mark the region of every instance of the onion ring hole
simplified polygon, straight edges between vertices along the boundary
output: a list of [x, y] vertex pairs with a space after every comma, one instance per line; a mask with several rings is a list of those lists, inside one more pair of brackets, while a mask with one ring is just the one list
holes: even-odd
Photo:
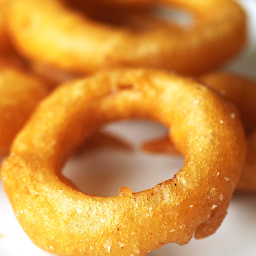
[[66, 164], [63, 170], [63, 175], [70, 180], [84, 193], [103, 196], [116, 196], [121, 186], [130, 187], [132, 192], [136, 192], [147, 189], [165, 180], [172, 178], [175, 173], [183, 166], [183, 158], [181, 158], [159, 155], [150, 155], [143, 153], [140, 148], [140, 144], [149, 139], [163, 135], [168, 133], [167, 129], [160, 124], [150, 121], [140, 121], [124, 121], [111, 124], [103, 128], [108, 132], [115, 134], [124, 139], [132, 144], [133, 148], [132, 153], [114, 148], [104, 148], [104, 146], [95, 150], [90, 151], [90, 148], [78, 156], [74, 155]]
[[167, 26], [176, 30], [187, 28], [193, 25], [193, 17], [192, 13], [187, 12], [183, 10], [172, 7], [168, 7], [160, 4], [152, 3], [142, 8], [134, 9], [130, 9], [126, 6], [114, 5], [100, 1], [84, 1], [76, 0], [72, 1], [68, 0], [64, 0], [65, 5], [69, 8], [83, 15], [86, 14], [91, 20], [112, 26], [117, 27], [129, 28], [135, 32], [139, 32], [148, 31], [155, 28], [155, 25], [162, 23], [163, 26]]

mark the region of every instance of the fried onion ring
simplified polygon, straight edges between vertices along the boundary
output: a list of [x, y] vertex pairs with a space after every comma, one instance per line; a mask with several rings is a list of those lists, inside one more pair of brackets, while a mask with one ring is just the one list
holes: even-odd
[[40, 100], [46, 96], [49, 92], [48, 88], [41, 81], [35, 77], [27, 74], [17, 69], [9, 67], [9, 68], [0, 66], [0, 114], [0, 157], [4, 156], [7, 152], [15, 136], [22, 127]]
[[[174, 70], [186, 74], [198, 74], [219, 66], [238, 53], [245, 44], [246, 35], [245, 15], [240, 6], [231, 0], [214, 0], [196, 1], [178, 0], [156, 1], [165, 5], [173, 5], [191, 11], [195, 16], [195, 22], [188, 28], [173, 29], [171, 25], [158, 21], [147, 16], [133, 15], [126, 17], [125, 13], [120, 17], [118, 22], [122, 24], [126, 22], [133, 23], [134, 27], [146, 27], [145, 31], [138, 31], [126, 27], [122, 28], [94, 20], [67, 7], [62, 0], [24, 0], [12, 2], [9, 18], [10, 33], [14, 43], [23, 55], [32, 60], [48, 64], [74, 72], [82, 73], [95, 71], [101, 68], [117, 67], [121, 66], [152, 67]], [[116, 15], [117, 12], [111, 14]], [[54, 18], [58, 15], [58, 19]]]
[[[252, 80], [236, 74], [224, 72], [214, 72], [209, 74], [208, 74], [201, 77], [203, 81], [213, 88], [219, 91], [221, 95], [225, 95], [229, 99], [237, 106], [240, 111], [242, 122], [244, 126], [247, 136], [248, 153], [241, 177], [237, 185], [236, 189], [242, 191], [252, 191], [256, 192], [256, 161], [255, 157], [256, 153], [256, 106], [255, 102], [256, 96], [256, 82]], [[180, 154], [168, 137], [164, 137], [166, 138], [162, 138], [144, 143], [143, 148], [145, 151], [153, 153]]]
[[[229, 201], [238, 180], [245, 157], [246, 147], [243, 130], [236, 108], [216, 93], [195, 81], [159, 71], [138, 69], [122, 69], [124, 70], [102, 71], [94, 76], [58, 87], [48, 98], [41, 103], [26, 126], [17, 137], [12, 147], [10, 156], [3, 163], [1, 172], [4, 188], [10, 200], [20, 224], [34, 243], [47, 251], [61, 255], [146, 255], [149, 251], [171, 242], [186, 244], [195, 232], [195, 237], [201, 238], [214, 233], [226, 214]], [[67, 157], [96, 129], [109, 122], [133, 118], [152, 119], [172, 127], [170, 135], [178, 148], [185, 156], [185, 165], [173, 178], [144, 191], [134, 193], [128, 188], [120, 188], [119, 196], [105, 197], [83, 194], [59, 173]], [[198, 100], [193, 109], [189, 106]], [[229, 117], [235, 112], [235, 118]]]
[[23, 67], [24, 65], [23, 61], [21, 60], [14, 50], [11, 44], [8, 36], [7, 27], [7, 12], [9, 5], [10, 1], [8, 0], [0, 0], [0, 66], [2, 66], [4, 62], [8, 65], [12, 64], [13, 65], [18, 67]]
[[[43, 98], [49, 94], [51, 90], [48, 84], [43, 83], [40, 79], [17, 68], [15, 68], [7, 62], [0, 62], [0, 139], [0, 158], [7, 154], [10, 146], [15, 136], [21, 129], [37, 105]], [[132, 146], [127, 142], [112, 134], [100, 131], [97, 131], [88, 138], [85, 145], [81, 147], [79, 151], [96, 149], [103, 146], [111, 147], [132, 152]]]

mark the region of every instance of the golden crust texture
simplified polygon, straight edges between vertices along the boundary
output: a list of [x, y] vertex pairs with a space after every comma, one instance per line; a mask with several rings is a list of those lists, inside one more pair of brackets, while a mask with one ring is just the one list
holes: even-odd
[[[132, 14], [127, 18], [124, 11], [117, 23], [125, 25], [121, 27], [98, 21], [103, 17], [95, 17], [95, 21], [84, 13], [71, 9], [61, 0], [23, 0], [13, 2], [10, 9], [9, 22], [10, 33], [13, 41], [19, 51], [30, 60], [43, 63], [74, 72], [86, 73], [106, 68], [123, 66], [134, 67], [152, 67], [173, 70], [186, 74], [196, 74], [204, 72], [221, 65], [239, 52], [245, 44], [246, 34], [245, 15], [240, 6], [231, 0], [207, 0], [203, 1], [179, 0], [165, 0], [156, 2], [167, 6], [172, 5], [192, 12], [195, 18], [194, 22], [187, 28], [174, 26], [156, 20], [151, 17]], [[133, 29], [125, 26], [126, 20], [133, 24], [137, 29]], [[110, 14], [115, 15], [117, 11]]]
[[[20, 224], [35, 244], [48, 251], [60, 255], [109, 255], [114, 256], [145, 255], [150, 251], [170, 242], [184, 244], [190, 240], [194, 233], [197, 238], [205, 237], [215, 232], [225, 216], [229, 201], [238, 180], [245, 157], [246, 147], [243, 131], [236, 108], [216, 93], [195, 81], [159, 71], [138, 69], [124, 69], [98, 73], [91, 77], [73, 82], [60, 87], [40, 104], [27, 125], [17, 137], [12, 147], [10, 156], [3, 163], [1, 172], [4, 188], [11, 202]], [[68, 156], [95, 130], [109, 122], [132, 118], [152, 119], [172, 128], [170, 136], [185, 158], [184, 167], [171, 179], [157, 185], [150, 189], [133, 194], [129, 188], [120, 188], [119, 196], [105, 197], [83, 194], [59, 173]]]
[[237, 186], [236, 190], [248, 191], [252, 191], [256, 192], [256, 157], [255, 159], [256, 151], [256, 105], [255, 101], [256, 97], [256, 82], [244, 77], [235, 74], [229, 73], [217, 72], [219, 73], [214, 73], [203, 76], [202, 79], [206, 82], [213, 88], [217, 90], [224, 95], [234, 103], [238, 108], [240, 112], [242, 121], [247, 135], [246, 138], [247, 138], [248, 152], [246, 160], [241, 177]]
[[0, 114], [0, 157], [7, 153], [12, 141], [17, 133], [22, 127], [40, 100], [47, 95], [49, 91], [45, 85], [39, 80], [31, 75], [26, 74], [23, 72], [17, 69], [9, 67], [1, 67], [0, 63]]
[[[215, 89], [221, 94], [225, 96], [237, 106], [240, 112], [241, 118], [246, 134], [248, 149], [248, 153], [241, 177], [237, 185], [236, 189], [242, 191], [252, 191], [256, 192], [256, 161], [255, 157], [256, 151], [256, 106], [255, 102], [256, 96], [256, 82], [237, 74], [222, 72], [213, 72], [200, 77], [206, 84]], [[143, 146], [144, 151], [153, 153], [180, 154], [171, 142], [168, 137], [146, 142]]]

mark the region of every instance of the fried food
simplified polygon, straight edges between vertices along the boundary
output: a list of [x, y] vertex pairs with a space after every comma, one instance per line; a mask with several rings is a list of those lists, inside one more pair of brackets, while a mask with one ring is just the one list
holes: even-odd
[[[246, 147], [243, 130], [236, 108], [212, 90], [193, 80], [160, 71], [139, 69], [119, 69], [111, 71], [103, 71], [93, 76], [58, 87], [52, 94], [41, 103], [25, 127], [17, 137], [12, 147], [10, 155], [3, 163], [1, 172], [4, 188], [12, 204], [15, 214], [23, 228], [33, 242], [45, 250], [60, 255], [146, 255], [149, 251], [171, 242], [181, 244], [187, 243], [195, 233], [195, 238], [202, 238], [215, 232], [226, 214], [229, 201], [240, 175], [246, 152]], [[105, 197], [84, 194], [61, 175], [61, 169], [69, 155], [95, 130], [110, 122], [134, 118], [151, 119], [172, 127], [170, 135], [176, 146], [185, 156], [185, 165], [173, 178], [144, 191], [134, 193], [128, 188], [122, 187], [119, 192], [119, 196]]]
[[[40, 101], [50, 93], [51, 89], [48, 85], [44, 83], [38, 78], [17, 68], [15, 68], [6, 62], [0, 62], [0, 114], [0, 158], [7, 154], [13, 139], [23, 126]], [[124, 150], [131, 151], [132, 148], [129, 143], [111, 134], [100, 131], [94, 133], [87, 139], [86, 144], [79, 150], [89, 150], [96, 149], [103, 146], [111, 147]]]
[[[237, 190], [246, 191], [256, 191], [256, 157], [255, 159], [256, 151], [256, 106], [255, 102], [256, 96], [256, 82], [243, 76], [225, 72], [215, 72], [208, 74], [201, 77], [202, 80], [211, 87], [217, 90], [221, 94], [225, 96], [233, 102], [237, 106], [240, 111], [242, 121], [247, 137], [248, 153], [241, 177], [236, 188]], [[179, 154], [178, 150], [174, 146], [167, 136], [166, 137], [151, 141], [146, 142], [143, 146], [143, 149], [148, 152], [154, 153]]]
[[49, 91], [43, 83], [37, 78], [20, 69], [25, 66], [23, 62], [14, 51], [9, 41], [7, 33], [7, 15], [8, 5], [10, 1], [6, 0], [0, 0], [0, 158], [2, 158], [8, 151], [12, 141], [40, 100], [47, 95]]
[[8, 0], [0, 0], [0, 49], [5, 49], [9, 48], [9, 44], [6, 30], [6, 10], [8, 2]]
[[[17, 69], [9, 67], [3, 67], [0, 62], [0, 114], [0, 157], [3, 157], [7, 153], [10, 146], [15, 136], [22, 127], [40, 100], [46, 96], [49, 92], [47, 86], [43, 84], [40, 80], [33, 76], [25, 73]], [[6, 63], [2, 65], [6, 66]]]
[[22, 67], [24, 63], [21, 60], [17, 55], [13, 49], [8, 36], [7, 29], [7, 12], [9, 5], [10, 1], [8, 0], [0, 0], [0, 67], [1, 65], [2, 67], [5, 62], [7, 66], [11, 64], [17, 66]]
[[[179, 27], [153, 18], [148, 14], [139, 15], [139, 14], [114, 11], [104, 18], [98, 16], [91, 18], [89, 14], [69, 8], [66, 2], [61, 0], [24, 0], [20, 1], [13, 1], [10, 9], [9, 22], [10, 33], [13, 42], [22, 54], [30, 60], [43, 63], [73, 72], [83, 73], [92, 72], [104, 68], [124, 66], [161, 68], [180, 72], [186, 74], [198, 74], [219, 66], [237, 54], [244, 46], [246, 39], [246, 28], [245, 13], [239, 5], [231, 0], [214, 0], [196, 1], [180, 0], [158, 1], [156, 2], [168, 6], [170, 5], [190, 11], [195, 17], [194, 22], [187, 28]], [[116, 22], [119, 26], [100, 21], [112, 17], [118, 16]], [[102, 16], [106, 8], [99, 11]]]

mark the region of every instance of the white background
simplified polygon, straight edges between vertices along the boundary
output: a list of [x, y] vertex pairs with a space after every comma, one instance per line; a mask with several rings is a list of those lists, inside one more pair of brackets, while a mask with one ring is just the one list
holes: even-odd
[[[139, 151], [139, 146], [141, 142], [149, 138], [155, 137], [165, 133], [165, 129], [159, 125], [146, 122], [123, 122], [106, 127], [107, 130], [114, 131], [128, 139], [138, 150], [130, 153], [112, 149], [106, 150], [102, 149], [74, 157], [70, 160], [64, 170], [64, 174], [73, 180], [83, 192], [107, 196], [117, 195], [118, 191], [121, 186], [127, 186], [131, 188], [133, 192], [140, 191], [152, 187], [158, 183], [170, 178], [182, 167], [182, 159], [163, 156], [155, 156], [143, 154]], [[171, 244], [165, 246], [150, 253], [149, 256], [217, 256], [256, 256], [256, 194], [238, 194], [236, 193], [232, 199], [228, 215], [221, 226], [215, 234], [208, 238], [201, 240], [192, 239], [188, 245], [182, 246]], [[45, 256], [50, 255], [34, 245], [25, 234], [15, 218], [8, 200], [3, 191], [1, 181], [0, 183], [0, 256]], [[247, 49], [235, 60], [225, 68], [231, 70], [256, 78], [256, 0], [242, 0], [240, 1], [248, 12], [249, 22], [249, 41]]]

